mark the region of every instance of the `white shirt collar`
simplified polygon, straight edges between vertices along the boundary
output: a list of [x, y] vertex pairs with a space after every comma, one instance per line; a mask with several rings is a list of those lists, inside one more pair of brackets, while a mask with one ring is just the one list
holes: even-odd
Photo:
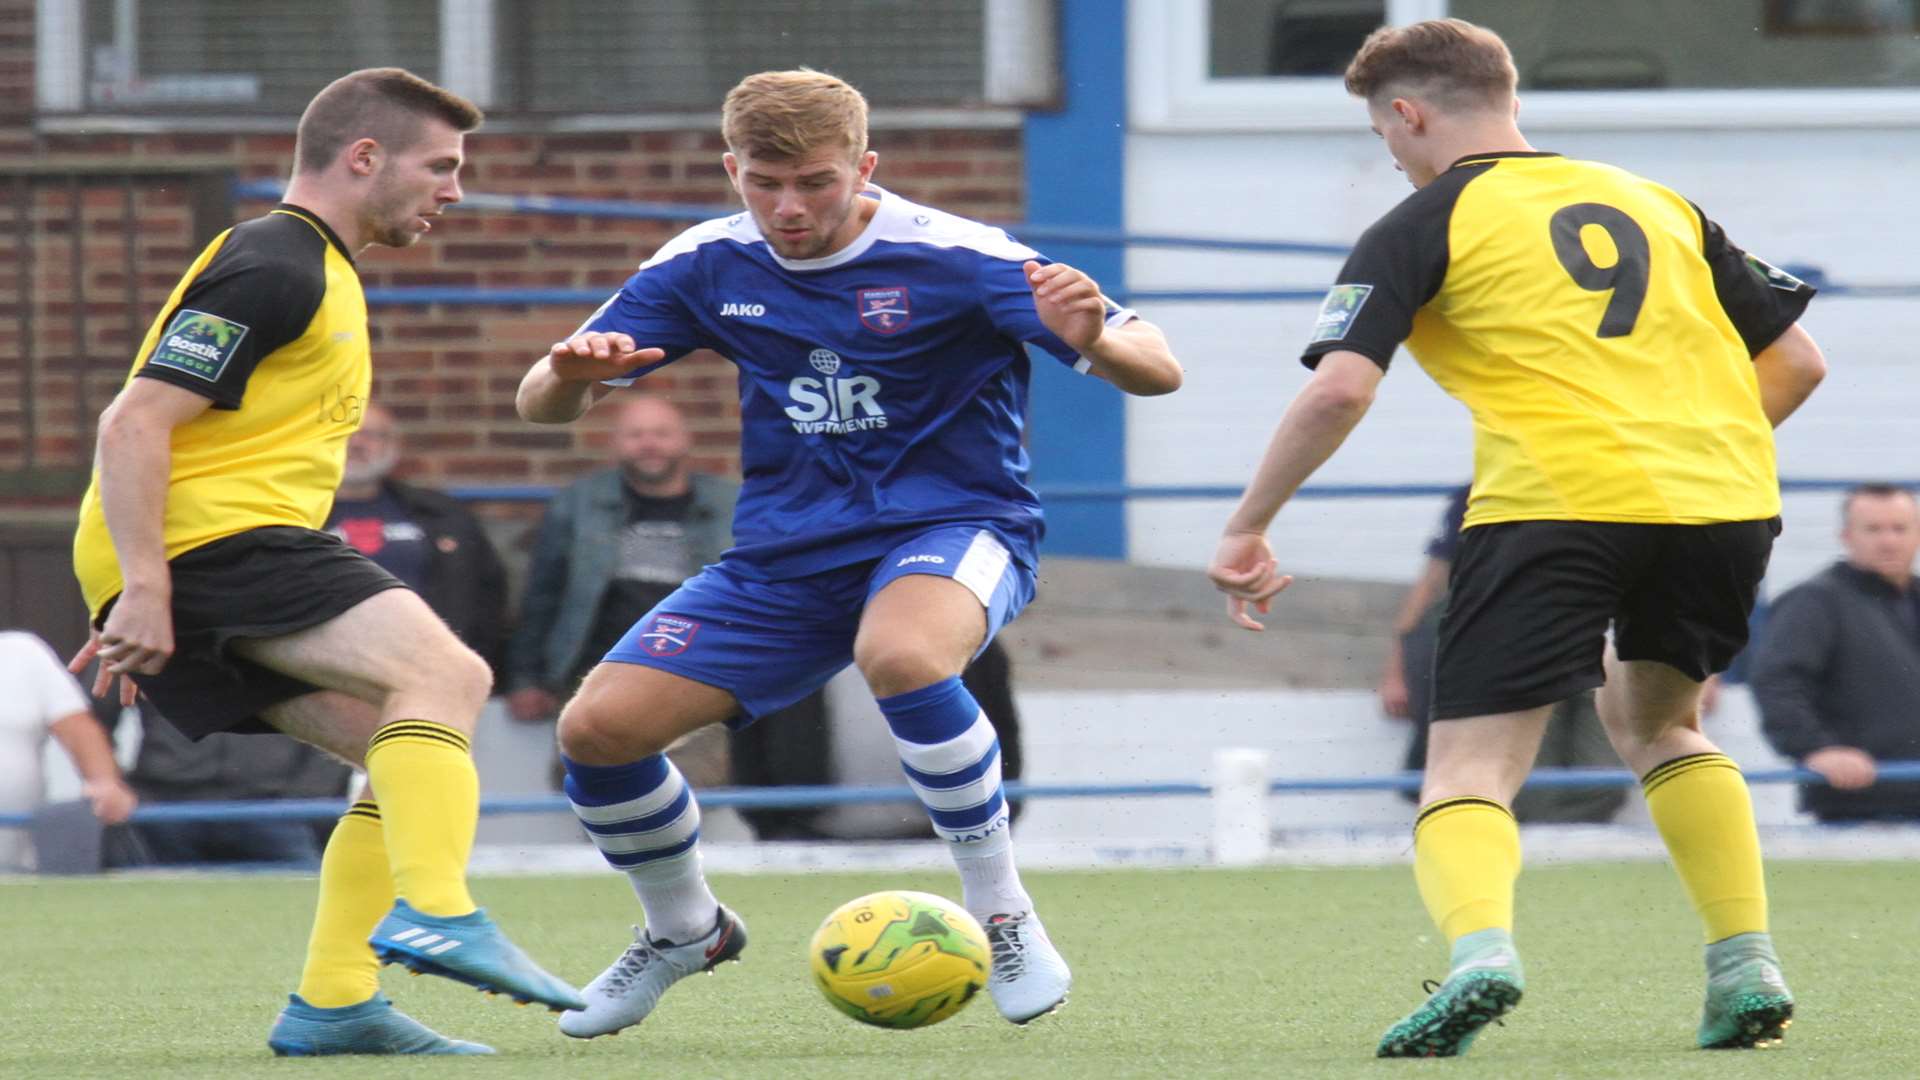
[[[845, 247], [830, 254], [810, 259], [789, 259], [783, 257], [769, 245], [769, 252], [778, 265], [785, 269], [797, 271], [811, 271], [829, 269], [843, 265], [859, 257], [873, 245], [882, 231], [882, 216], [890, 215], [899, 200], [888, 191], [869, 181], [860, 197], [873, 196], [878, 204], [861, 232]], [[754, 231], [759, 232], [756, 221]]]

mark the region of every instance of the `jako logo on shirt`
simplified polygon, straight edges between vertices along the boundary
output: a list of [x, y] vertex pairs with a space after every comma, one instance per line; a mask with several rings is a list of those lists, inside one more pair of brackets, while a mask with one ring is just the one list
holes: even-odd
[[896, 568], [917, 564], [925, 564], [944, 565], [946, 560], [943, 556], [932, 554], [917, 554], [902, 558], [896, 564]]
[[887, 415], [876, 399], [882, 384], [871, 376], [841, 374], [844, 361], [830, 349], [816, 348], [809, 355], [809, 366], [824, 377], [798, 376], [789, 381], [789, 394], [794, 403], [784, 410], [798, 433], [838, 435], [887, 427]]
[[763, 317], [766, 313], [766, 305], [755, 303], [744, 303], [728, 302], [721, 306], [719, 314], [723, 317]]

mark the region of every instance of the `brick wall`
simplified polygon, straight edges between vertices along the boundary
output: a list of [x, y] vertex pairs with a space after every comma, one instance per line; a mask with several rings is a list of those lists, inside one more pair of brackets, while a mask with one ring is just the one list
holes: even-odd
[[[40, 467], [85, 465], [93, 419], [125, 374], [132, 346], [195, 251], [182, 191], [138, 179], [129, 223], [125, 189], [78, 190], [42, 183], [31, 200], [35, 297], [30, 330], [35, 372], [34, 459]], [[442, 485], [559, 483], [605, 460], [605, 409], [567, 429], [539, 428], [514, 417], [511, 396], [528, 364], [585, 317], [585, 306], [379, 307], [372, 314], [377, 399], [395, 410], [409, 431], [409, 475]], [[370, 249], [360, 262], [367, 285], [613, 288], [682, 225], [458, 210], [438, 222], [431, 237], [410, 250]], [[574, 134], [483, 131], [469, 138], [465, 186], [474, 192], [707, 204], [729, 203], [717, 132], [679, 131]], [[0, 0], [0, 150], [5, 160], [74, 163], [117, 169], [223, 167], [244, 179], [283, 179], [292, 154], [291, 126], [285, 134], [36, 134], [18, 105], [32, 100], [32, 0]], [[872, 139], [883, 160], [876, 178], [902, 195], [989, 220], [1018, 220], [1023, 211], [1021, 139], [1017, 130], [880, 131]], [[683, 405], [695, 427], [700, 467], [730, 472], [736, 468], [737, 400], [732, 365], [709, 355], [688, 358], [649, 378], [649, 386]], [[0, 473], [20, 470], [26, 459], [18, 285], [23, 253], [10, 206], [0, 205]], [[75, 334], [72, 218], [75, 199], [81, 206], [84, 332]], [[132, 283], [121, 270], [130, 228], [142, 269]], [[254, 216], [267, 204], [242, 202], [231, 210], [236, 219]]]

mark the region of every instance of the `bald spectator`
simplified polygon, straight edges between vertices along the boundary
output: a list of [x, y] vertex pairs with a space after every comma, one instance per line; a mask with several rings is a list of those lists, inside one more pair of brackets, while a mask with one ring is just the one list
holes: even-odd
[[1920, 760], [1920, 721], [1914, 708], [1920, 700], [1920, 580], [1913, 571], [1920, 554], [1920, 507], [1911, 491], [1881, 483], [1850, 489], [1843, 503], [1840, 539], [1845, 558], [1782, 595], [1773, 606], [1753, 662], [1750, 681], [1767, 737], [1776, 750], [1826, 778], [1826, 784], [1801, 787], [1801, 805], [1823, 822], [1920, 821], [1920, 783], [1880, 780], [1880, 762]]
[[518, 625], [510, 643], [503, 681], [514, 718], [524, 721], [550, 720], [588, 671], [646, 612], [731, 545], [731, 520], [737, 485], [720, 477], [694, 472], [688, 464], [693, 438], [680, 411], [664, 399], [641, 396], [627, 401], [618, 413], [613, 432], [614, 467], [587, 475], [555, 494], [547, 508], [531, 555]]

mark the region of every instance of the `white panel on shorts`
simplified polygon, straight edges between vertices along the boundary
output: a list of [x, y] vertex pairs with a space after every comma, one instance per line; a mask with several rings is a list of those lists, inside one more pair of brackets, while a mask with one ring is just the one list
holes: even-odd
[[1010, 552], [992, 532], [983, 529], [977, 533], [953, 574], [953, 580], [969, 589], [979, 600], [984, 607], [991, 609], [993, 598], [1010, 562]]

